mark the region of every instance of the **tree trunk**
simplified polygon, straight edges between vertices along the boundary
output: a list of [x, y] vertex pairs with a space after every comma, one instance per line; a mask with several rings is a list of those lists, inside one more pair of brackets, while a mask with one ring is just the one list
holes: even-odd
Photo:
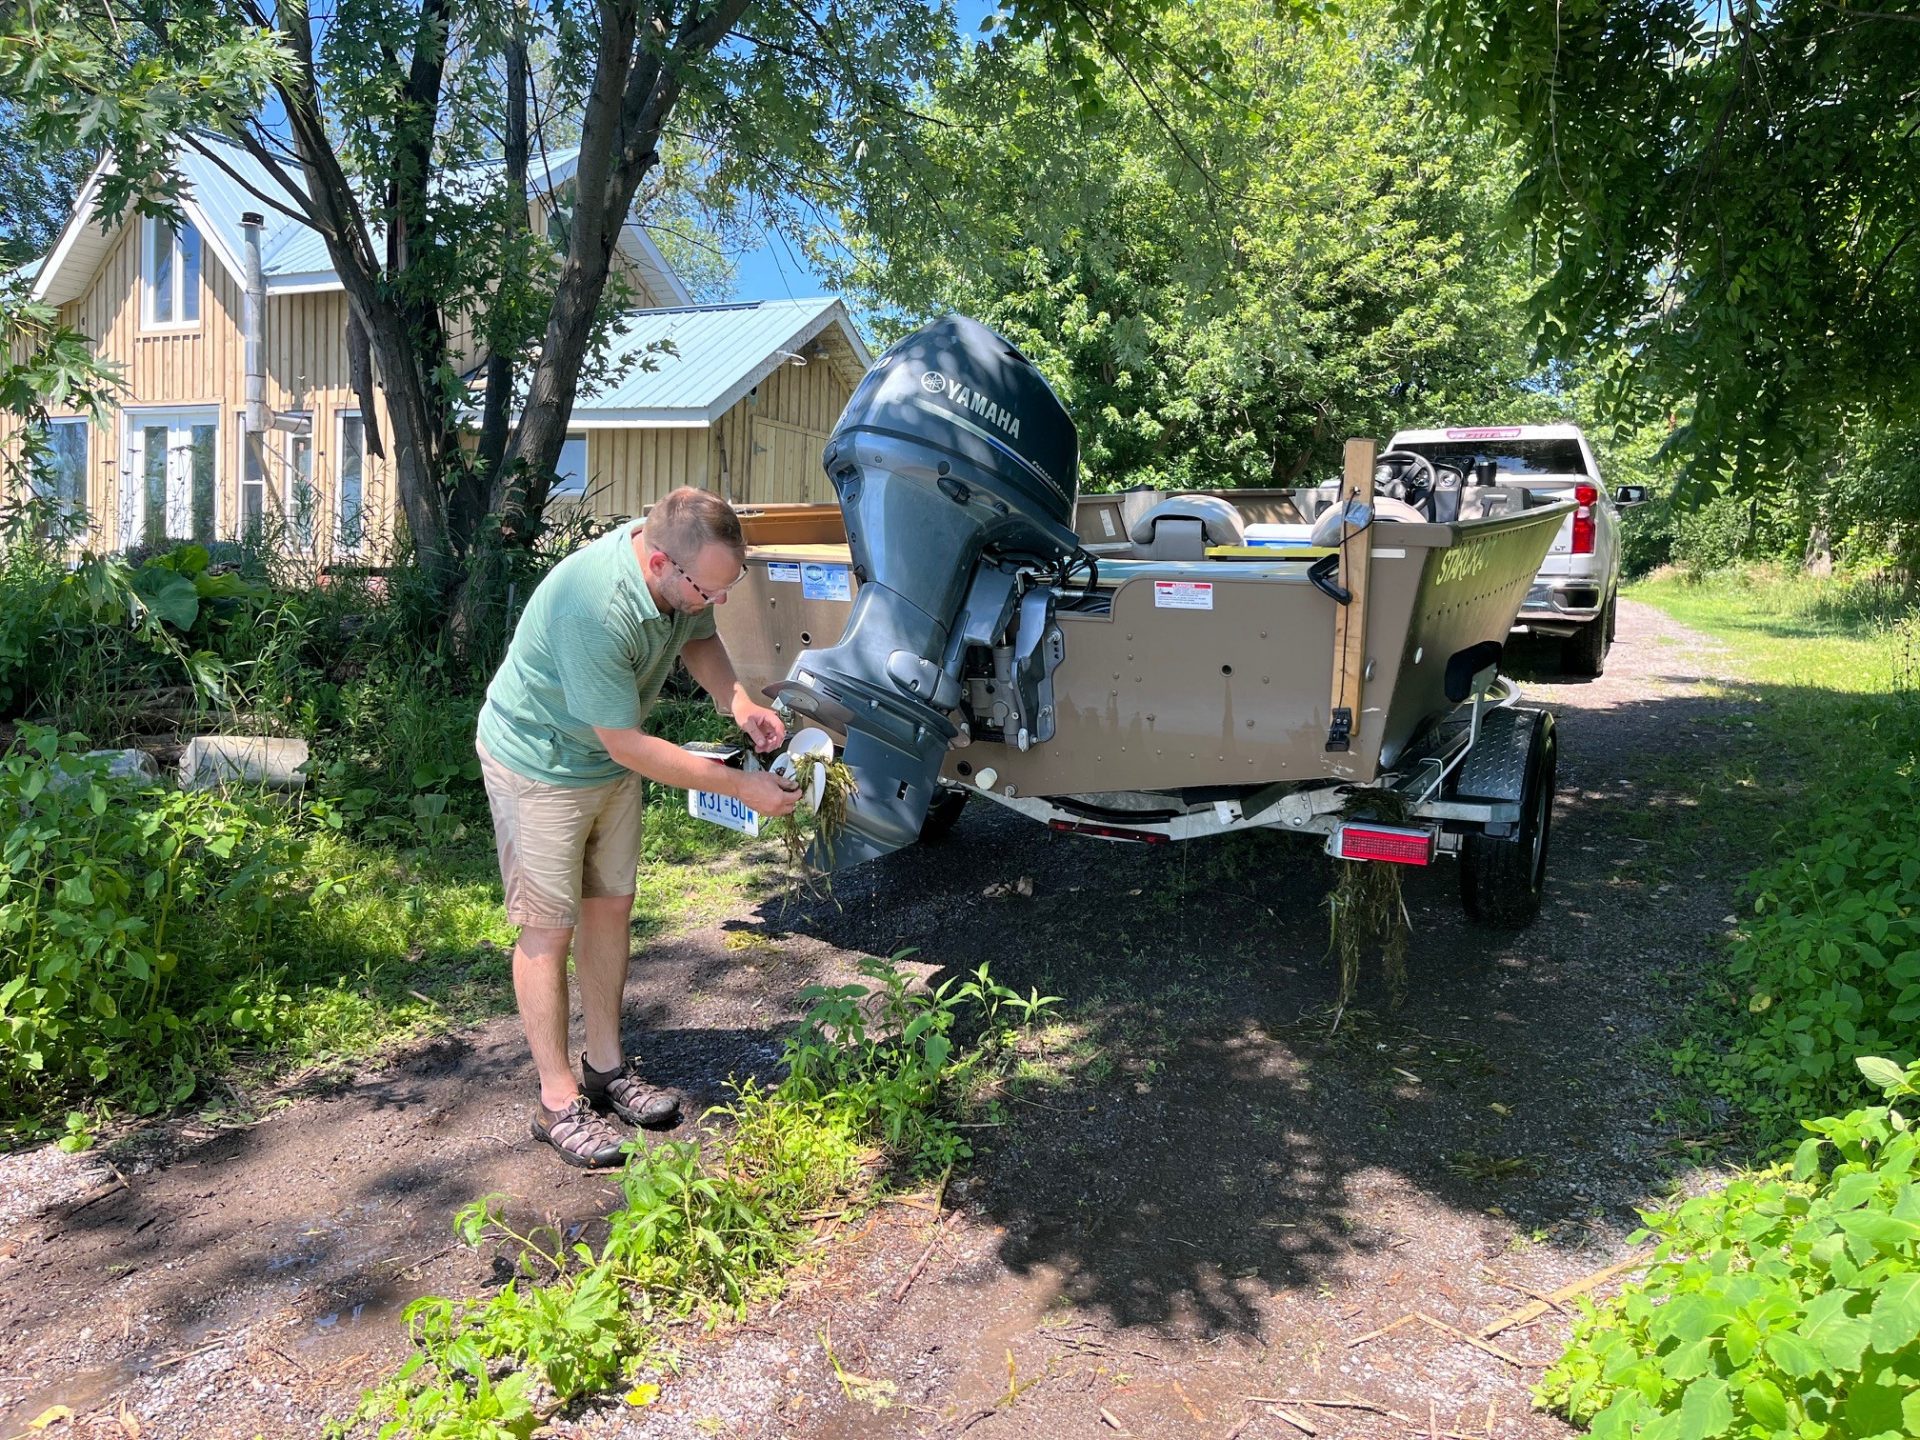
[[[484, 369], [484, 395], [482, 420], [471, 466], [464, 467], [455, 488], [452, 519], [457, 533], [475, 535], [487, 512], [489, 501], [505, 461], [512, 420], [514, 354], [502, 346], [500, 335], [490, 341]], [[505, 196], [503, 253], [512, 253], [514, 240], [529, 230], [526, 199], [531, 146], [528, 125], [528, 60], [524, 5], [516, 2], [506, 47], [507, 97], [503, 151]], [[499, 304], [510, 280], [503, 274], [495, 301]]]
[[573, 230], [521, 422], [510, 443], [503, 478], [519, 460], [533, 481], [513, 505], [495, 484], [505, 526], [517, 536], [530, 534], [565, 439], [595, 315], [605, 291], [615, 250], [639, 187], [658, 161], [657, 147], [664, 124], [681, 94], [683, 70], [716, 47], [748, 7], [749, 0], [720, 0], [704, 12], [690, 3], [667, 44], [671, 9], [639, 8], [630, 0], [601, 0], [601, 45], [584, 115]]
[[424, 366], [419, 333], [383, 290], [381, 274], [355, 193], [342, 167], [323, 119], [314, 67], [311, 26], [304, 9], [295, 7], [284, 11], [284, 29], [295, 57], [295, 69], [276, 86], [305, 183], [304, 208], [324, 239], [353, 316], [366, 335], [385, 398], [393, 442], [391, 458], [401, 511], [416, 559], [438, 586], [446, 588], [454, 577], [456, 558], [440, 488], [448, 423], [427, 383], [445, 347]]

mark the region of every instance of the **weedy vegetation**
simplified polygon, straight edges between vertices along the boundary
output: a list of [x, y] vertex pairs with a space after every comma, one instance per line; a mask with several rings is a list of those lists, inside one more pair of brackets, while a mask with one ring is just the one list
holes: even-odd
[[[1764, 1157], [1800, 1135], [1791, 1158], [1739, 1175], [1723, 1188], [1646, 1214], [1638, 1240], [1658, 1241], [1647, 1275], [1601, 1305], [1586, 1303], [1564, 1355], [1544, 1376], [1535, 1398], [1601, 1437], [1718, 1436], [1852, 1440], [1920, 1434], [1920, 1203], [1911, 1100], [1920, 1090], [1914, 1036], [1920, 1001], [1920, 819], [1914, 789], [1920, 706], [1915, 684], [1919, 629], [1907, 586], [1850, 576], [1824, 581], [1758, 572], [1642, 586], [1641, 594], [1732, 646], [1747, 676], [1734, 693], [1764, 702], [1749, 710], [1753, 752], [1727, 761], [1774, 789], [1771, 855], [1745, 881], [1749, 910], [1707, 976], [1707, 995], [1672, 1048], [1674, 1070], [1694, 1079]], [[1714, 827], [1714, 805], [1711, 782], [1703, 791], [1701, 829]]]
[[1567, 1351], [1543, 1377], [1535, 1396], [1603, 1440], [1664, 1435], [1786, 1440], [1790, 1437], [1896, 1437], [1920, 1434], [1920, 1192], [1913, 1180], [1920, 1153], [1911, 1115], [1898, 1106], [1920, 1092], [1920, 1068], [1862, 1056], [1857, 1071], [1884, 1092], [1886, 1103], [1811, 1122], [1791, 1161], [1742, 1176], [1721, 1190], [1645, 1215], [1646, 1229], [1629, 1238], [1658, 1240], [1647, 1275], [1601, 1305], [1584, 1301]]
[[848, 764], [837, 758], [825, 760], [815, 755], [796, 756], [792, 779], [805, 797], [810, 796], [814, 773], [824, 768], [825, 780], [817, 807], [804, 797], [792, 812], [775, 820], [775, 831], [784, 849], [789, 897], [805, 890], [831, 894], [830, 878], [837, 841], [845, 827], [848, 810], [858, 793], [857, 782]]
[[[282, 533], [264, 533], [246, 545], [184, 545], [118, 558], [67, 554], [75, 519], [40, 499], [0, 511], [0, 1081], [0, 1147], [54, 1137], [79, 1149], [123, 1118], [190, 1103], [237, 1070], [262, 1079], [363, 1054], [430, 1029], [511, 1006], [490, 828], [471, 737], [484, 688], [512, 628], [511, 595], [521, 599], [579, 535], [556, 532], [541, 551], [504, 566], [495, 602], [473, 607], [479, 631], [457, 646], [404, 563], [386, 573], [326, 574]], [[290, 798], [241, 787], [206, 793], [112, 778], [87, 750], [132, 745], [168, 759], [186, 737], [211, 730], [301, 738], [311, 746], [306, 788]], [[729, 866], [686, 868], [668, 862], [721, 856], [731, 842], [687, 816], [681, 794], [659, 791], [649, 809], [638, 921], [644, 930], [741, 892], [745, 879]], [[678, 697], [659, 706], [652, 724], [670, 738], [703, 738], [728, 724], [704, 701]]]
[[675, 1331], [737, 1317], [784, 1286], [821, 1211], [870, 1203], [895, 1177], [921, 1178], [949, 1171], [972, 1154], [959, 1124], [984, 1085], [1009, 1073], [1022, 1042], [1057, 997], [1019, 994], [995, 981], [986, 968], [919, 990], [898, 961], [868, 960], [859, 983], [802, 991], [811, 1013], [784, 1050], [782, 1079], [770, 1089], [749, 1081], [735, 1085], [732, 1101], [709, 1115], [709, 1139], [634, 1146], [620, 1177], [623, 1198], [598, 1246], [513, 1222], [500, 1195], [478, 1200], [460, 1212], [455, 1229], [465, 1244], [498, 1246], [513, 1259], [516, 1276], [491, 1296], [472, 1299], [422, 1298], [404, 1311], [414, 1353], [390, 1379], [366, 1392], [355, 1414], [329, 1426], [334, 1437], [377, 1433], [384, 1440], [521, 1440], [573, 1404], [629, 1386], [629, 1400], [646, 1404], [659, 1390], [639, 1377], [672, 1368]]
[[1772, 829], [1766, 860], [1745, 879], [1745, 904], [1694, 1024], [1674, 1043], [1672, 1063], [1741, 1119], [1761, 1147], [1788, 1142], [1805, 1116], [1840, 1113], [1869, 1098], [1853, 1061], [1866, 1054], [1913, 1058], [1920, 1011], [1920, 804], [1916, 804], [1916, 756], [1920, 754], [1920, 689], [1915, 685], [1920, 621], [1906, 606], [1904, 591], [1877, 578], [1792, 579], [1765, 570], [1693, 583], [1672, 580], [1641, 587], [1645, 596], [1731, 645], [1747, 677], [1732, 693], [1758, 702], [1742, 713], [1753, 728], [1747, 742], [1729, 741], [1728, 774], [1703, 786], [1698, 842], [1722, 827], [1728, 808], [1757, 820], [1748, 796], [1758, 794]]
[[[1336, 882], [1327, 897], [1330, 952], [1338, 958], [1339, 984], [1330, 1030], [1337, 1031], [1358, 985], [1363, 958], [1370, 952], [1380, 955], [1392, 1008], [1399, 1009], [1406, 990], [1406, 952], [1412, 923], [1402, 895], [1402, 867], [1393, 864], [1346, 860], [1335, 860]], [[1363, 818], [1387, 825], [1404, 824], [1410, 815], [1406, 800], [1394, 791], [1367, 790], [1350, 797], [1342, 811], [1343, 818]]]

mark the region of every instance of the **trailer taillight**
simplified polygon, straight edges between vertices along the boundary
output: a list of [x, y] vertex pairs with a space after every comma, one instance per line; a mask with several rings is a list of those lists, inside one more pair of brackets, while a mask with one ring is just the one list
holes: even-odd
[[1154, 844], [1169, 842], [1170, 836], [1160, 832], [1129, 829], [1090, 822], [1075, 822], [1058, 819], [1053, 819], [1048, 822], [1051, 829], [1061, 832], [1085, 835], [1108, 840]]
[[1576, 506], [1571, 525], [1571, 554], [1594, 554], [1596, 541], [1596, 529], [1593, 508], [1598, 498], [1598, 489], [1594, 484], [1582, 483], [1573, 487]]
[[1424, 866], [1432, 863], [1436, 846], [1436, 831], [1424, 828], [1386, 826], [1370, 824], [1345, 824], [1336, 832], [1334, 853], [1338, 859], [1378, 861]]

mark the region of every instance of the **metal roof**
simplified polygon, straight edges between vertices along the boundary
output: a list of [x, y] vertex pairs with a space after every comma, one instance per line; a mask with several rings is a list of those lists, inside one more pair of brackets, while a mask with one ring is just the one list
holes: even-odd
[[[584, 386], [573, 410], [574, 423], [588, 427], [665, 427], [710, 425], [776, 369], [787, 363], [832, 363], [836, 347], [863, 372], [872, 358], [841, 301], [826, 296], [807, 299], [664, 308], [630, 312], [619, 322], [608, 365], [620, 377], [593, 391]], [[838, 344], [814, 344], [831, 329]], [[673, 354], [653, 349], [670, 343]]]
[[[176, 150], [176, 165], [186, 189], [182, 208], [236, 284], [244, 285], [244, 239], [239, 218], [248, 211], [263, 214], [262, 262], [269, 293], [291, 293], [342, 288], [320, 233], [262, 199], [263, 194], [286, 207], [285, 188], [241, 144], [211, 132], [195, 130]], [[35, 285], [35, 296], [59, 304], [80, 297], [105, 258], [114, 237], [100, 226], [95, 210], [101, 166], [97, 168], [80, 193], [71, 216]], [[692, 297], [640, 224], [623, 227], [622, 248], [652, 284], [678, 302], [691, 303]], [[527, 185], [531, 196], [566, 181], [577, 167], [577, 151], [566, 149], [536, 160]], [[498, 165], [475, 165], [451, 173], [449, 184], [465, 179], [483, 183]], [[303, 177], [296, 163], [282, 167], [304, 195]]]

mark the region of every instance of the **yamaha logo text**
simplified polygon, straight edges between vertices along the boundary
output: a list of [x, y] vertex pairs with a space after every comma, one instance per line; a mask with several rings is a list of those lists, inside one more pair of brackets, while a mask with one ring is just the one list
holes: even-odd
[[920, 378], [921, 387], [930, 395], [943, 396], [949, 403], [994, 425], [1012, 439], [1018, 439], [1020, 434], [1020, 419], [983, 393], [936, 370], [928, 370]]

